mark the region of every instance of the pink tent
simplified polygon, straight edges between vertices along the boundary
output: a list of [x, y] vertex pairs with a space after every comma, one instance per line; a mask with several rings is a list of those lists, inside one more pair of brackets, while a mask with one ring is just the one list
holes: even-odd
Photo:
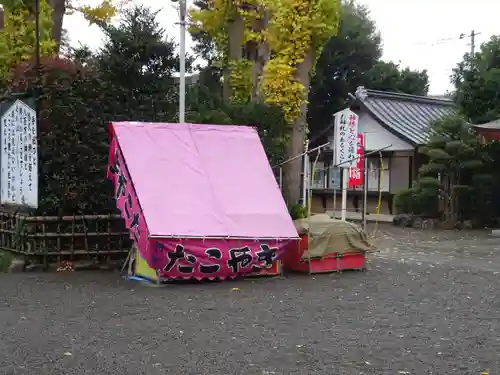
[[124, 122], [111, 124], [111, 141], [108, 177], [114, 182], [117, 204], [125, 219], [142, 257], [162, 278], [226, 278], [253, 271], [269, 264], [282, 256], [290, 244], [298, 240], [297, 232], [291, 219], [257, 133], [253, 127], [187, 124], [171, 124]]

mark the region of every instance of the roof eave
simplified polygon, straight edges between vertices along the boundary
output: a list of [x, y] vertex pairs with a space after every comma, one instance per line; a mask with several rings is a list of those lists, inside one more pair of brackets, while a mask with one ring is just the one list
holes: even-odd
[[454, 106], [453, 100], [449, 99], [432, 97], [419, 95], [415, 95], [403, 93], [395, 92], [389, 92], [376, 90], [366, 89], [367, 97], [377, 98], [394, 99], [408, 101], [416, 102], [426, 104], [430, 104], [446, 106]]

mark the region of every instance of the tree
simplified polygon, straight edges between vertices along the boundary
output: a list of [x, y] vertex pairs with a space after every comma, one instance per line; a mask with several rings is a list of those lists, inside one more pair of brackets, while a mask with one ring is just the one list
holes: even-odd
[[429, 84], [429, 79], [426, 71], [414, 71], [407, 69], [401, 69], [395, 63], [380, 61], [382, 50], [380, 35], [370, 15], [368, 8], [353, 1], [346, 1], [342, 3], [341, 18], [338, 34], [328, 40], [316, 67], [316, 73], [312, 80], [309, 98], [308, 121], [312, 139], [316, 142], [325, 143], [327, 135], [324, 130], [331, 124], [333, 114], [346, 107], [346, 102], [349, 93], [354, 93], [358, 86], [364, 86], [370, 89], [401, 92], [409, 94], [426, 95]]
[[[76, 12], [81, 13], [87, 20], [90, 24], [99, 23], [108, 23], [117, 13], [121, 9], [129, 2], [126, 0], [103, 0], [98, 4], [93, 5], [83, 4], [75, 0], [49, 0], [49, 5], [52, 10], [52, 25], [51, 34], [52, 38], [56, 43], [56, 51], [59, 52], [61, 47], [62, 38], [64, 33], [63, 28], [63, 20], [65, 15], [70, 15]], [[16, 0], [1, 0], [4, 1], [18, 1]]]
[[[309, 95], [308, 122], [312, 138], [316, 138], [331, 123], [333, 114], [344, 107], [349, 92], [354, 92], [358, 86], [365, 84], [367, 75], [375, 63], [381, 56], [381, 40], [375, 24], [369, 17], [369, 10], [365, 6], [359, 5], [352, 1], [342, 3], [341, 18], [338, 34], [329, 38], [318, 61], [316, 68], [316, 73], [312, 79], [311, 88]], [[321, 137], [322, 142], [326, 137]], [[370, 84], [365, 86], [371, 88]]]
[[[219, 59], [218, 52], [212, 35], [202, 28], [192, 27], [190, 31], [192, 38], [195, 44], [193, 49], [196, 55], [201, 57], [207, 62], [208, 66], [212, 66], [216, 65]], [[209, 0], [194, 0], [194, 5], [196, 10], [204, 12], [210, 10], [210, 4]]]
[[263, 103], [256, 103], [234, 104], [224, 102], [222, 96], [222, 88], [217, 89], [213, 82], [209, 82], [209, 86], [205, 86], [204, 81], [200, 80], [196, 86], [189, 88], [187, 99], [187, 121], [192, 123], [213, 124], [217, 124], [248, 125], [256, 127], [271, 165], [275, 165], [283, 161], [285, 156], [285, 149], [288, 131], [288, 125], [281, 110], [277, 107]]
[[475, 195], [475, 188], [479, 188], [491, 182], [491, 175], [482, 172], [487, 156], [477, 137], [470, 130], [470, 125], [461, 117], [457, 116], [440, 119], [432, 125], [432, 135], [429, 141], [422, 151], [428, 157], [428, 163], [423, 165], [420, 169], [420, 178], [414, 190], [417, 195], [424, 195], [426, 199], [439, 197], [440, 205], [445, 222], [454, 225], [463, 217], [464, 207], [460, 206]]
[[[73, 60], [50, 57], [42, 59], [41, 71], [44, 84], [40, 96], [39, 162], [40, 168], [40, 196], [39, 213], [53, 215], [115, 212], [116, 206], [111, 203], [111, 189], [104, 179], [109, 149], [108, 144], [107, 124], [111, 121], [123, 120], [154, 121], [173, 121], [177, 108], [175, 88], [172, 76], [178, 64], [174, 43], [166, 38], [155, 19], [155, 14], [148, 9], [139, 7], [127, 11], [124, 20], [117, 26], [101, 24], [107, 37], [103, 48], [94, 54], [88, 49], [82, 48], [75, 52]], [[38, 80], [31, 59], [17, 67], [13, 72], [8, 83], [10, 92], [35, 90]]]
[[[33, 0], [0, 0], [0, 4], [4, 9], [4, 28], [0, 36], [0, 75], [5, 76], [11, 69], [33, 57], [36, 51], [35, 24], [35, 9]], [[64, 15], [76, 12], [81, 12], [90, 23], [104, 23], [110, 20], [127, 1], [113, 3], [111, 0], [104, 0], [99, 5], [93, 6], [82, 4], [69, 0], [40, 0], [40, 50], [41, 56], [49, 56], [58, 54], [64, 37], [64, 32], [62, 25]]]
[[148, 8], [137, 7], [125, 11], [122, 22], [117, 26], [102, 24], [101, 27], [107, 37], [104, 46], [95, 56], [89, 55], [89, 51], [80, 49], [77, 54], [93, 65], [103, 83], [101, 96], [106, 98], [110, 104], [117, 106], [111, 109], [116, 113], [116, 119], [154, 121], [173, 121], [177, 110], [177, 91], [174, 83], [173, 74], [177, 71], [179, 64], [179, 58], [175, 51], [175, 43], [166, 37], [165, 33], [156, 19], [157, 12], [153, 12]]
[[[100, 82], [85, 68], [66, 59], [49, 57], [41, 59], [41, 73], [44, 84], [41, 89], [39, 101], [40, 108], [39, 147], [39, 205], [37, 213], [43, 215], [67, 215], [105, 213], [111, 208], [111, 190], [104, 180], [108, 152], [106, 124], [113, 117], [104, 115], [105, 109], [99, 99]], [[15, 69], [9, 81], [10, 92], [31, 92], [38, 86], [38, 78], [33, 66], [33, 60], [22, 64]]]
[[[463, 59], [454, 70], [452, 77], [452, 81], [455, 87], [453, 97], [460, 111], [467, 120], [475, 125], [499, 119], [500, 116], [500, 36], [496, 35], [491, 37], [489, 41], [481, 45], [480, 50], [473, 55], [465, 54]], [[489, 184], [478, 183], [473, 197], [474, 201], [470, 206], [482, 217], [500, 216], [500, 197], [498, 193], [500, 186], [500, 173], [497, 167], [500, 160], [500, 144], [496, 142], [489, 142], [485, 147], [488, 157], [484, 167], [493, 182]]]
[[454, 98], [462, 113], [473, 123], [483, 123], [500, 118], [500, 36], [492, 36], [490, 40], [482, 45], [479, 51], [473, 56], [466, 54], [453, 73], [452, 80], [455, 86]]
[[[307, 127], [306, 120], [307, 100], [310, 83], [310, 74], [326, 40], [332, 35], [336, 33], [339, 19], [339, 0], [281, 0], [273, 1], [255, 0], [244, 4], [230, 0], [216, 0], [205, 4], [207, 8], [194, 10], [191, 14], [195, 34], [202, 35], [205, 41], [209, 35], [215, 46], [217, 51], [214, 55], [224, 71], [224, 100], [231, 103], [263, 102], [280, 107], [288, 123], [292, 124], [290, 137], [287, 146], [287, 154], [293, 156], [302, 153]], [[298, 202], [300, 194], [300, 173], [301, 167], [300, 162], [287, 164], [285, 171], [285, 195], [291, 203]]]
[[[8, 74], [16, 67], [20, 64], [34, 58], [36, 49], [35, 26], [33, 2], [26, 2], [19, 0], [3, 4], [4, 8], [4, 28], [0, 34], [0, 77], [6, 79]], [[55, 50], [55, 44], [50, 35], [51, 25], [51, 12], [46, 0], [40, 0], [40, 52], [41, 56], [48, 56], [53, 54]]]
[[399, 65], [392, 62], [377, 61], [370, 70], [367, 76], [367, 82], [366, 87], [376, 90], [390, 91], [423, 96], [427, 95], [429, 87], [429, 77], [427, 71], [425, 70], [420, 71], [407, 68], [401, 69]]
[[[102, 0], [101, 3], [93, 5], [83, 4], [76, 0], [41, 0], [41, 9], [43, 10], [44, 6], [50, 8], [50, 15], [51, 19], [50, 30], [50, 37], [55, 43], [55, 53], [59, 52], [63, 35], [63, 21], [64, 15], [68, 15], [79, 12], [91, 23], [109, 22], [117, 13], [121, 9], [128, 3], [128, 0]], [[34, 13], [34, 0], [0, 0], [0, 4], [7, 9], [24, 9], [29, 11], [32, 16]], [[47, 13], [46, 7], [44, 12]]]

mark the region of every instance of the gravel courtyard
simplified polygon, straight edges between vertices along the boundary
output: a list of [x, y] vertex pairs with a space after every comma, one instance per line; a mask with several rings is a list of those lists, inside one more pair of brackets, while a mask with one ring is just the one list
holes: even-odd
[[290, 275], [284, 278], [178, 285], [156, 288], [122, 280], [114, 273], [0, 274], [0, 374], [95, 374], [254, 375], [273, 374], [330, 375], [353, 374], [477, 374], [489, 368], [489, 374], [500, 374], [500, 297], [500, 241], [480, 232], [448, 232], [444, 234], [398, 229], [383, 225], [377, 239], [381, 252], [370, 256], [369, 272], [306, 276]]

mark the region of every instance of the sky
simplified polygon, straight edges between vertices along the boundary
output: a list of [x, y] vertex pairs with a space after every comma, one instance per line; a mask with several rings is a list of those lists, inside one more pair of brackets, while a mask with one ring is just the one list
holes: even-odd
[[[383, 59], [400, 63], [402, 67], [408, 67], [421, 70], [426, 69], [430, 77], [430, 95], [440, 95], [453, 88], [449, 82], [452, 70], [462, 58], [463, 54], [471, 50], [469, 35], [473, 29], [478, 34], [475, 38], [476, 50], [494, 34], [500, 34], [500, 23], [497, 18], [500, 13], [500, 2], [492, 0], [382, 0], [357, 0], [370, 9], [371, 15], [381, 33], [384, 47]], [[65, 17], [64, 27], [68, 29], [72, 44], [77, 45], [81, 43], [96, 48], [102, 45], [103, 37], [98, 28], [89, 25], [79, 14]], [[160, 11], [158, 20], [169, 36], [179, 40], [178, 15], [170, 0], [132, 0], [134, 4], [144, 5]], [[193, 43], [187, 34], [187, 52]], [[99, 0], [85, 0], [85, 3], [99, 3]]]

